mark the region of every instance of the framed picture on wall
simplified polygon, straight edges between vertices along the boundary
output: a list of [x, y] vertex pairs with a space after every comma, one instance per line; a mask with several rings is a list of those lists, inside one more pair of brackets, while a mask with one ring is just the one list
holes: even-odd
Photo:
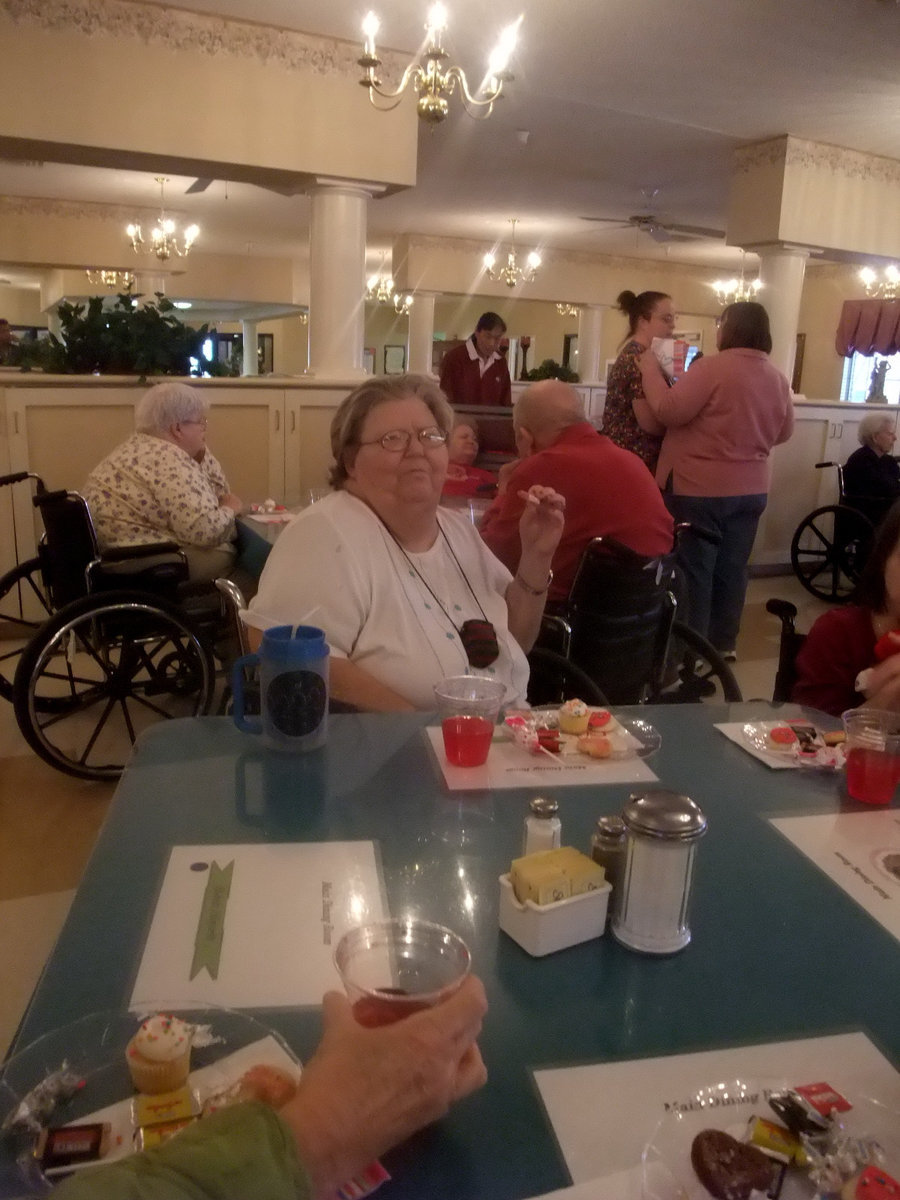
[[385, 375], [400, 374], [404, 372], [406, 367], [406, 347], [403, 345], [385, 345], [383, 359]]
[[363, 369], [370, 374], [375, 374], [375, 363], [376, 351], [374, 347], [364, 347], [363, 352]]

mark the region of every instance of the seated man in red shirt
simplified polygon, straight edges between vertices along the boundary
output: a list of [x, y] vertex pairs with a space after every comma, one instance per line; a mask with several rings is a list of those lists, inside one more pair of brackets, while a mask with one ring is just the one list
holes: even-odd
[[585, 419], [581, 398], [571, 386], [558, 380], [544, 380], [529, 387], [516, 401], [513, 417], [519, 460], [501, 469], [499, 494], [482, 520], [480, 531], [486, 544], [501, 561], [514, 570], [521, 554], [517, 525], [525, 503], [522, 495], [531, 484], [537, 483], [554, 488], [566, 498], [565, 527], [552, 563], [554, 576], [549, 591], [548, 604], [561, 604], [567, 599], [581, 555], [590, 539], [600, 536], [613, 538], [642, 555], [655, 556], [671, 551], [673, 543], [673, 522], [654, 480], [639, 457], [615, 445]]

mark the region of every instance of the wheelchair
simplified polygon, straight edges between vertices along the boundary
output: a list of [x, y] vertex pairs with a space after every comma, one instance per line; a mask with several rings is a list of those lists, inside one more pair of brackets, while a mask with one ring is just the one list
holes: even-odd
[[77, 492], [48, 491], [40, 478], [28, 471], [0, 477], [0, 488], [29, 481], [45, 529], [36, 554], [0, 577], [0, 622], [8, 639], [0, 644], [0, 694], [13, 704], [17, 723], [27, 743], [49, 766], [85, 780], [112, 780], [121, 775], [128, 750], [142, 731], [159, 720], [208, 714], [213, 707], [217, 675], [216, 656], [225, 659], [234, 636], [234, 614], [243, 597], [223, 595], [219, 583], [189, 583], [186, 556], [175, 542], [112, 549], [101, 553], [87, 503]]
[[838, 473], [839, 503], [818, 508], [804, 518], [793, 535], [790, 552], [792, 569], [803, 587], [817, 598], [833, 603], [845, 603], [853, 599], [866, 560], [870, 552], [875, 532], [875, 526], [869, 516], [846, 499], [843, 466], [835, 462], [818, 462], [815, 469], [836, 467]]
[[[538, 644], [529, 657], [531, 676], [528, 697], [532, 704], [553, 703], [577, 693], [585, 702], [615, 705], [698, 702], [707, 699], [729, 702], [741, 702], [742, 694], [730, 667], [708, 641], [677, 618], [675, 552], [647, 559], [613, 539], [597, 537], [589, 543], [583, 554], [563, 613], [545, 616]], [[704, 536], [701, 531], [679, 527], [675, 536]]]

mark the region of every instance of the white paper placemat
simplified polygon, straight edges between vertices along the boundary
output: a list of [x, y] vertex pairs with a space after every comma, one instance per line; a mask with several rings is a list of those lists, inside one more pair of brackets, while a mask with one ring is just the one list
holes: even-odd
[[443, 745], [443, 736], [440, 727], [427, 727], [425, 731], [431, 744], [435, 759], [449, 790], [496, 790], [548, 785], [554, 786], [616, 784], [638, 782], [657, 782], [659, 777], [640, 758], [596, 760], [584, 755], [551, 756], [544, 754], [533, 754], [505, 737], [492, 741], [488, 761], [481, 767], [456, 767], [447, 763]]
[[[673, 1106], [687, 1102], [695, 1088], [740, 1076], [784, 1079], [799, 1085], [824, 1079], [842, 1091], [872, 1097], [900, 1111], [900, 1075], [862, 1032], [852, 1033], [673, 1056], [536, 1071], [534, 1076], [570, 1173], [577, 1185], [594, 1179], [600, 1184], [614, 1172], [629, 1173], [640, 1166], [642, 1150], [659, 1122]], [[607, 1199], [607, 1189], [598, 1188], [597, 1195]], [[630, 1200], [628, 1191], [623, 1191], [620, 1200]]]
[[155, 998], [177, 996], [185, 1002], [195, 1001], [232, 1008], [277, 1007], [320, 1004], [324, 991], [341, 985], [332, 958], [334, 946], [347, 928], [365, 921], [384, 919], [383, 891], [373, 843], [362, 841], [291, 844], [173, 846], [129, 1006], [152, 1004]]
[[860, 812], [771, 819], [771, 824], [786, 837], [896, 938], [900, 940], [900, 810], [880, 809], [870, 812]]

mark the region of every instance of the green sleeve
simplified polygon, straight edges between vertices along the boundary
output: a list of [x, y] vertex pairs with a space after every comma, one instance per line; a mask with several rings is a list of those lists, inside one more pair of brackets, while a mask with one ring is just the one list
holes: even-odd
[[224, 1108], [180, 1132], [163, 1146], [108, 1164], [76, 1172], [53, 1192], [54, 1200], [165, 1200], [262, 1200], [311, 1200], [311, 1183], [297, 1155], [295, 1143], [286, 1125], [270, 1107], [255, 1101]]

